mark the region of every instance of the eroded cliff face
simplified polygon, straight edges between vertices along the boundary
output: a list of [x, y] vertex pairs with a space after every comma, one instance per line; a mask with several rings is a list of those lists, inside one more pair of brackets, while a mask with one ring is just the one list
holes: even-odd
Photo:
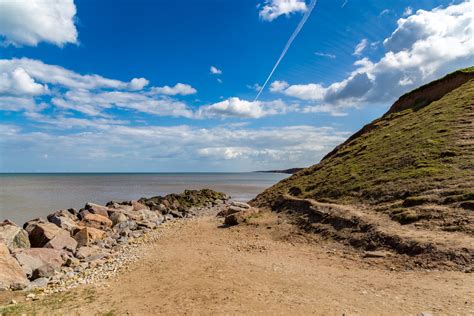
[[430, 83], [402, 96], [385, 115], [367, 125], [330, 153], [319, 163], [301, 171], [273, 186], [255, 198], [251, 203], [256, 206], [270, 207], [284, 194], [303, 199], [308, 198], [323, 202], [346, 204], [369, 204], [373, 211], [385, 214], [391, 219], [404, 224], [413, 223], [448, 230], [474, 232], [474, 226], [471, 211], [474, 205], [474, 68], [458, 71]]

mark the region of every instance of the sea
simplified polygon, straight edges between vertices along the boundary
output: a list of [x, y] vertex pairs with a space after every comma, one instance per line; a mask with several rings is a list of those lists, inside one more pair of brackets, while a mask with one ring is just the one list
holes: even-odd
[[253, 173], [49, 173], [17, 174], [9, 173], [0, 175], [0, 221], [8, 219], [20, 225], [29, 220], [40, 217], [44, 217], [56, 210], [71, 208], [81, 209], [88, 202], [103, 204], [112, 200], [118, 201], [129, 200], [181, 192], [187, 189], [195, 189], [208, 188], [227, 193], [235, 200], [248, 201], [272, 185], [289, 176], [288, 174], [255, 172]]

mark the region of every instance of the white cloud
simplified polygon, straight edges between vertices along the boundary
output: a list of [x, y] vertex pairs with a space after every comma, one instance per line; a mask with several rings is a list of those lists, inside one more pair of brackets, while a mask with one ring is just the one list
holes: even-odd
[[183, 95], [183, 96], [197, 93], [197, 90], [191, 86], [187, 84], [178, 83], [173, 87], [168, 86], [160, 87], [154, 87], [150, 90], [154, 93], [168, 95], [172, 96], [177, 95]]
[[0, 36], [4, 38], [4, 44], [9, 45], [21, 46], [24, 45], [35, 46], [40, 42], [46, 42], [61, 46], [68, 43], [77, 43], [77, 31], [74, 23], [74, 19], [76, 14], [76, 8], [73, 0], [0, 0]]
[[357, 44], [353, 53], [353, 55], [360, 56], [367, 46], [368, 44], [368, 40], [364, 38]]
[[270, 87], [270, 91], [273, 92], [281, 92], [285, 89], [288, 88], [289, 84], [287, 82], [283, 81], [275, 81], [271, 83]]
[[133, 78], [129, 84], [129, 86], [130, 90], [134, 91], [141, 90], [146, 86], [150, 83], [149, 82], [147, 79], [143, 78]]
[[410, 7], [406, 7], [403, 13], [403, 16], [409, 16], [413, 14], [413, 9]]
[[256, 83], [252, 85], [246, 85], [247, 88], [253, 90], [257, 92], [261, 90], [262, 87], [257, 83]]
[[271, 21], [277, 18], [282, 15], [288, 16], [293, 13], [301, 12], [303, 13], [307, 11], [307, 7], [304, 0], [267, 0], [264, 5], [261, 9], [259, 13], [260, 18], [265, 21]]
[[242, 100], [236, 97], [232, 97], [223, 101], [212, 104], [211, 105], [203, 106], [198, 110], [197, 117], [227, 117], [250, 118], [260, 118], [266, 116], [283, 114], [295, 110], [295, 106], [290, 106], [279, 100], [267, 102]]
[[215, 75], [219, 75], [222, 74], [222, 70], [221, 70], [214, 66], [211, 66], [210, 69], [210, 73]]
[[5, 94], [25, 96], [31, 96], [44, 94], [48, 94], [48, 89], [47, 85], [43, 85], [38, 83], [32, 78], [29, 75], [23, 68], [19, 67], [14, 69], [10, 72], [5, 72], [0, 74], [0, 95]]
[[381, 11], [379, 15], [380, 16], [382, 16], [390, 13], [390, 10], [389, 9], [385, 9]]
[[372, 62], [367, 58], [363, 58], [355, 62], [356, 69], [345, 79], [326, 86], [316, 83], [301, 85], [289, 85], [285, 83], [281, 88], [270, 90], [304, 100], [308, 100], [322, 102], [316, 106], [316, 110], [333, 106], [338, 112], [344, 107], [358, 106], [364, 104], [388, 104], [409, 90], [442, 76], [457, 69], [474, 65], [474, 37], [473, 10], [474, 0], [469, 0], [460, 4], [436, 8], [430, 11], [418, 10], [414, 15], [398, 20], [398, 26], [391, 36], [384, 40], [385, 54], [378, 62]]
[[[129, 126], [94, 120], [88, 122], [81, 120], [73, 122], [65, 118], [57, 118], [60, 122], [58, 126], [73, 126], [80, 129], [60, 134], [55, 129], [51, 130], [47, 122], [46, 129], [35, 132], [23, 132], [19, 127], [0, 124], [0, 146], [5, 150], [1, 167], [5, 170], [27, 171], [33, 157], [42, 157], [45, 152], [54, 163], [42, 166], [41, 161], [35, 160], [35, 168], [50, 168], [54, 170], [87, 171], [104, 171], [129, 170], [135, 166], [140, 166], [145, 170], [154, 170], [158, 168], [184, 171], [193, 170], [198, 162], [202, 170], [213, 170], [217, 166], [231, 170], [254, 170], [272, 166], [303, 166], [312, 164], [348, 136], [348, 133], [338, 131], [328, 127], [298, 126], [253, 129], [232, 126], [204, 128], [183, 125], [175, 126]], [[85, 166], [86, 170], [77, 170]]]
[[163, 116], [178, 116], [191, 118], [193, 114], [186, 104], [177, 100], [165, 97], [163, 98], [158, 98], [139, 93], [120, 91], [113, 91], [93, 92], [85, 90], [73, 90], [66, 92], [63, 96], [53, 98], [52, 103], [56, 106], [63, 109], [76, 111], [93, 116], [99, 116], [103, 115], [104, 110], [115, 107], [125, 109], [130, 109], [145, 113], [153, 114]]
[[337, 56], [333, 54], [318, 52], [313, 53], [317, 56], [331, 58], [331, 59], [335, 59], [336, 57]]

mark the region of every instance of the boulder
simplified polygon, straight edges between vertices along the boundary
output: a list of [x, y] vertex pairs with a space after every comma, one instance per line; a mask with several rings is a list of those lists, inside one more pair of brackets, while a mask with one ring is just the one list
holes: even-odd
[[64, 233], [69, 234], [68, 232], [60, 228], [56, 225], [52, 223], [46, 222], [48, 223], [37, 223], [31, 224], [31, 230], [29, 234], [29, 239], [32, 247], [42, 247], [59, 234]]
[[125, 222], [129, 219], [128, 218], [123, 212], [117, 211], [118, 212], [114, 212], [110, 217], [114, 226], [120, 223]]
[[52, 216], [48, 216], [48, 220], [52, 223], [65, 230], [69, 232], [73, 232], [76, 228], [77, 230], [78, 225], [74, 220], [69, 217], [58, 215], [53, 214]]
[[95, 214], [101, 215], [105, 217], [108, 217], [108, 207], [97, 204], [92, 203], [88, 203], [85, 205], [85, 209], [89, 211], [90, 213]]
[[46, 243], [44, 247], [49, 248], [60, 250], [65, 250], [73, 252], [76, 248], [78, 243], [75, 239], [71, 237], [69, 232], [64, 230], [62, 230], [52, 239], [48, 242]]
[[55, 268], [50, 265], [49, 265], [46, 264], [39, 267], [32, 272], [31, 280], [35, 280], [41, 278], [48, 278], [54, 275], [55, 269]]
[[238, 208], [248, 209], [252, 207], [248, 204], [243, 202], [236, 201], [232, 201], [231, 204], [231, 206], [240, 207]]
[[231, 205], [227, 208], [221, 211], [217, 214], [217, 217], [225, 217], [232, 214], [242, 211], [246, 210], [244, 209], [243, 208]]
[[12, 256], [8, 248], [5, 244], [0, 244], [0, 290], [15, 289], [22, 289], [29, 285], [29, 281], [25, 273], [20, 265]]
[[144, 204], [137, 201], [133, 201], [131, 202], [133, 209], [133, 211], [148, 210], [150, 209]]
[[241, 224], [247, 222], [248, 222], [249, 219], [257, 214], [258, 214], [258, 210], [254, 209], [251, 208], [244, 211], [242, 211], [226, 216], [225, 219], [224, 224], [230, 226]]
[[18, 248], [30, 248], [30, 243], [27, 232], [12, 222], [5, 220], [0, 225], [0, 243], [3, 239], [3, 243], [5, 243], [10, 250]]
[[80, 247], [87, 246], [94, 241], [103, 239], [106, 235], [104, 231], [91, 227], [87, 227], [80, 229], [73, 237], [77, 243], [77, 247]]
[[113, 224], [111, 220], [107, 217], [98, 214], [94, 214], [90, 213], [91, 214], [85, 214], [82, 221], [80, 222], [81, 226], [91, 227], [99, 229], [108, 227], [112, 227]]
[[54, 249], [48, 248], [32, 248], [28, 249], [19, 249], [14, 252], [14, 256], [17, 260], [22, 268], [25, 274], [31, 277], [34, 271], [39, 268], [43, 266], [49, 266], [53, 269], [57, 269], [61, 267], [65, 262], [62, 255], [62, 251]]
[[42, 218], [37, 218], [35, 219], [34, 219], [24, 223], [23, 228], [28, 234], [30, 234], [32, 230], [36, 227], [37, 224], [43, 223], [48, 223], [48, 221]]
[[106, 250], [100, 248], [96, 246], [92, 246], [88, 247], [80, 247], [76, 252], [75, 256], [82, 261], [90, 261], [99, 259], [103, 258], [108, 255], [107, 254]]

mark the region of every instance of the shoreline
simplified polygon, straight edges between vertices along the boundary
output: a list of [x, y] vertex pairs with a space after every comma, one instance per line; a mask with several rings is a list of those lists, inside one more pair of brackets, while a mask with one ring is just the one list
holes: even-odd
[[[61, 292], [81, 285], [99, 282], [113, 277], [132, 263], [138, 261], [141, 255], [139, 246], [151, 243], [160, 237], [160, 228], [176, 220], [190, 219], [212, 213], [215, 214], [228, 208], [232, 202], [226, 194], [207, 189], [200, 190], [186, 190], [182, 193], [121, 202], [111, 201], [104, 205], [89, 203], [79, 210], [71, 209], [55, 211], [45, 218], [38, 218], [25, 222], [21, 228], [7, 219], [0, 223], [0, 272], [0, 290], [14, 290], [35, 291], [44, 294]], [[34, 294], [30, 299], [38, 299]]]

